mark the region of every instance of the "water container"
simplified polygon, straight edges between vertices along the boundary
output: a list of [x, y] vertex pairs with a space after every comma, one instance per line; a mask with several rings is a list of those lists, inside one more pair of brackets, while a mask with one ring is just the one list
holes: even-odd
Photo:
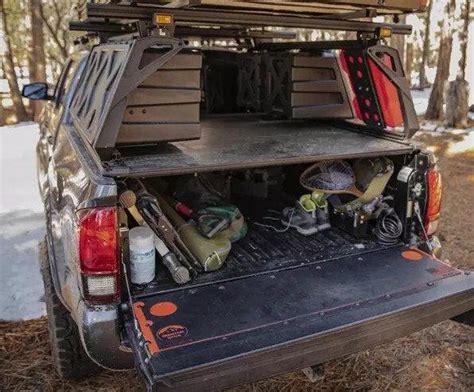
[[155, 276], [155, 257], [154, 234], [150, 228], [146, 227], [135, 227], [129, 231], [130, 257], [131, 283], [135, 284], [146, 284], [151, 282]]

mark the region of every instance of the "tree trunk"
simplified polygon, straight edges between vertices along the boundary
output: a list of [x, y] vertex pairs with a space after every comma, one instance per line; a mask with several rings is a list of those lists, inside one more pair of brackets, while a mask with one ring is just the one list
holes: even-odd
[[467, 128], [467, 123], [469, 107], [469, 86], [467, 81], [459, 77], [455, 80], [450, 82], [447, 93], [446, 106], [446, 124], [448, 127], [463, 128]]
[[452, 48], [452, 40], [453, 42], [452, 31], [453, 17], [455, 6], [455, 0], [449, 0], [446, 6], [440, 42], [440, 46], [438, 52], [437, 70], [434, 85], [429, 99], [427, 111], [424, 117], [428, 120], [442, 120], [443, 116], [443, 107], [445, 95], [445, 85], [449, 77], [450, 63]]
[[433, 5], [434, 0], [430, 0], [426, 15], [424, 36], [421, 61], [419, 75], [419, 88], [422, 90], [429, 85], [426, 75], [426, 68], [428, 56], [430, 52], [430, 45], [431, 23], [431, 13]]
[[411, 85], [412, 78], [411, 77], [413, 68], [414, 54], [413, 42], [407, 42], [406, 48], [405, 59], [405, 72], [408, 83]]
[[14, 106], [17, 119], [18, 122], [26, 120], [28, 117], [25, 107], [23, 103], [19, 87], [17, 77], [15, 73], [12, 49], [10, 39], [10, 35], [6, 13], [4, 6], [4, 0], [0, 0], [0, 12], [3, 22], [3, 31], [6, 50], [3, 61], [3, 67], [6, 78], [7, 79], [11, 96]]
[[465, 0], [464, 7], [462, 11], [463, 27], [462, 31], [459, 34], [460, 45], [460, 49], [461, 55], [459, 63], [459, 70], [458, 74], [464, 81], [466, 78], [467, 56], [468, 40], [470, 19], [471, 5], [471, 0]]
[[[399, 53], [402, 64], [405, 64], [405, 36], [402, 34], [396, 34], [392, 36], [391, 41], [391, 46], [396, 49]], [[399, 17], [399, 21], [398, 23], [404, 24], [406, 21], [406, 15], [403, 15]]]
[[[30, 59], [30, 81], [39, 82], [46, 82], [46, 77], [45, 54], [44, 45], [43, 24], [41, 8], [42, 7], [41, 0], [29, 0], [31, 19], [32, 49]], [[43, 106], [43, 102], [37, 101], [32, 101], [33, 116], [35, 121], [37, 120]]]
[[3, 101], [1, 95], [0, 97], [0, 126], [2, 126], [6, 124], [5, 113], [3, 105]]
[[465, 80], [466, 74], [467, 51], [468, 41], [468, 33], [470, 18], [470, 14], [471, 0], [465, 0], [461, 15], [463, 23], [463, 28], [459, 32], [460, 49], [461, 55], [456, 80], [449, 83], [449, 87], [447, 95], [446, 118], [447, 127], [466, 128], [468, 123], [469, 101], [469, 83]]

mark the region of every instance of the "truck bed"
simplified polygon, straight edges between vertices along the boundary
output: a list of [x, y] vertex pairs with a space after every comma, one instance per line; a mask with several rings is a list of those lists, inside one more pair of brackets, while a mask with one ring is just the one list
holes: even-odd
[[413, 146], [406, 143], [384, 139], [327, 123], [306, 121], [268, 121], [254, 115], [238, 116], [218, 116], [202, 120], [202, 136], [199, 140], [159, 144], [161, 145], [120, 148], [120, 159], [103, 162], [104, 168], [104, 175], [116, 177], [132, 177], [178, 175], [221, 170], [228, 170], [314, 162], [319, 160], [344, 159], [385, 155], [389, 156], [405, 154], [413, 151]]

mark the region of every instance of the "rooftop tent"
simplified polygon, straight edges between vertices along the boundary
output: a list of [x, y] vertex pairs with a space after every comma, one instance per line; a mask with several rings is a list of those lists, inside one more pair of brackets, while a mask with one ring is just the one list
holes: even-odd
[[168, 7], [181, 7], [185, 5], [193, 7], [203, 6], [209, 7], [239, 8], [244, 9], [267, 10], [297, 12], [320, 13], [325, 13], [351, 11], [367, 7], [374, 8], [384, 12], [410, 12], [423, 11], [427, 5], [427, 0], [388, 0], [381, 2], [377, 0], [330, 0], [308, 1], [276, 0], [251, 1], [227, 0], [191, 0], [187, 1], [165, 0], [138, 0], [136, 4], [161, 5]]

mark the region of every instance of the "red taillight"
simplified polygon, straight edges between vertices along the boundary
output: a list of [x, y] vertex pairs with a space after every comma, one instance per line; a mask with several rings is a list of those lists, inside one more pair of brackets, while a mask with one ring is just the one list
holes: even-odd
[[84, 296], [89, 302], [96, 303], [103, 303], [115, 301], [119, 298], [119, 263], [117, 233], [117, 210], [113, 207], [108, 208], [98, 208], [89, 210], [80, 218], [79, 231], [79, 255], [84, 288]]
[[442, 186], [441, 175], [435, 168], [427, 170], [427, 181], [428, 187], [427, 204], [425, 216], [425, 230], [428, 236], [434, 234], [437, 230], [441, 207], [442, 191]]

